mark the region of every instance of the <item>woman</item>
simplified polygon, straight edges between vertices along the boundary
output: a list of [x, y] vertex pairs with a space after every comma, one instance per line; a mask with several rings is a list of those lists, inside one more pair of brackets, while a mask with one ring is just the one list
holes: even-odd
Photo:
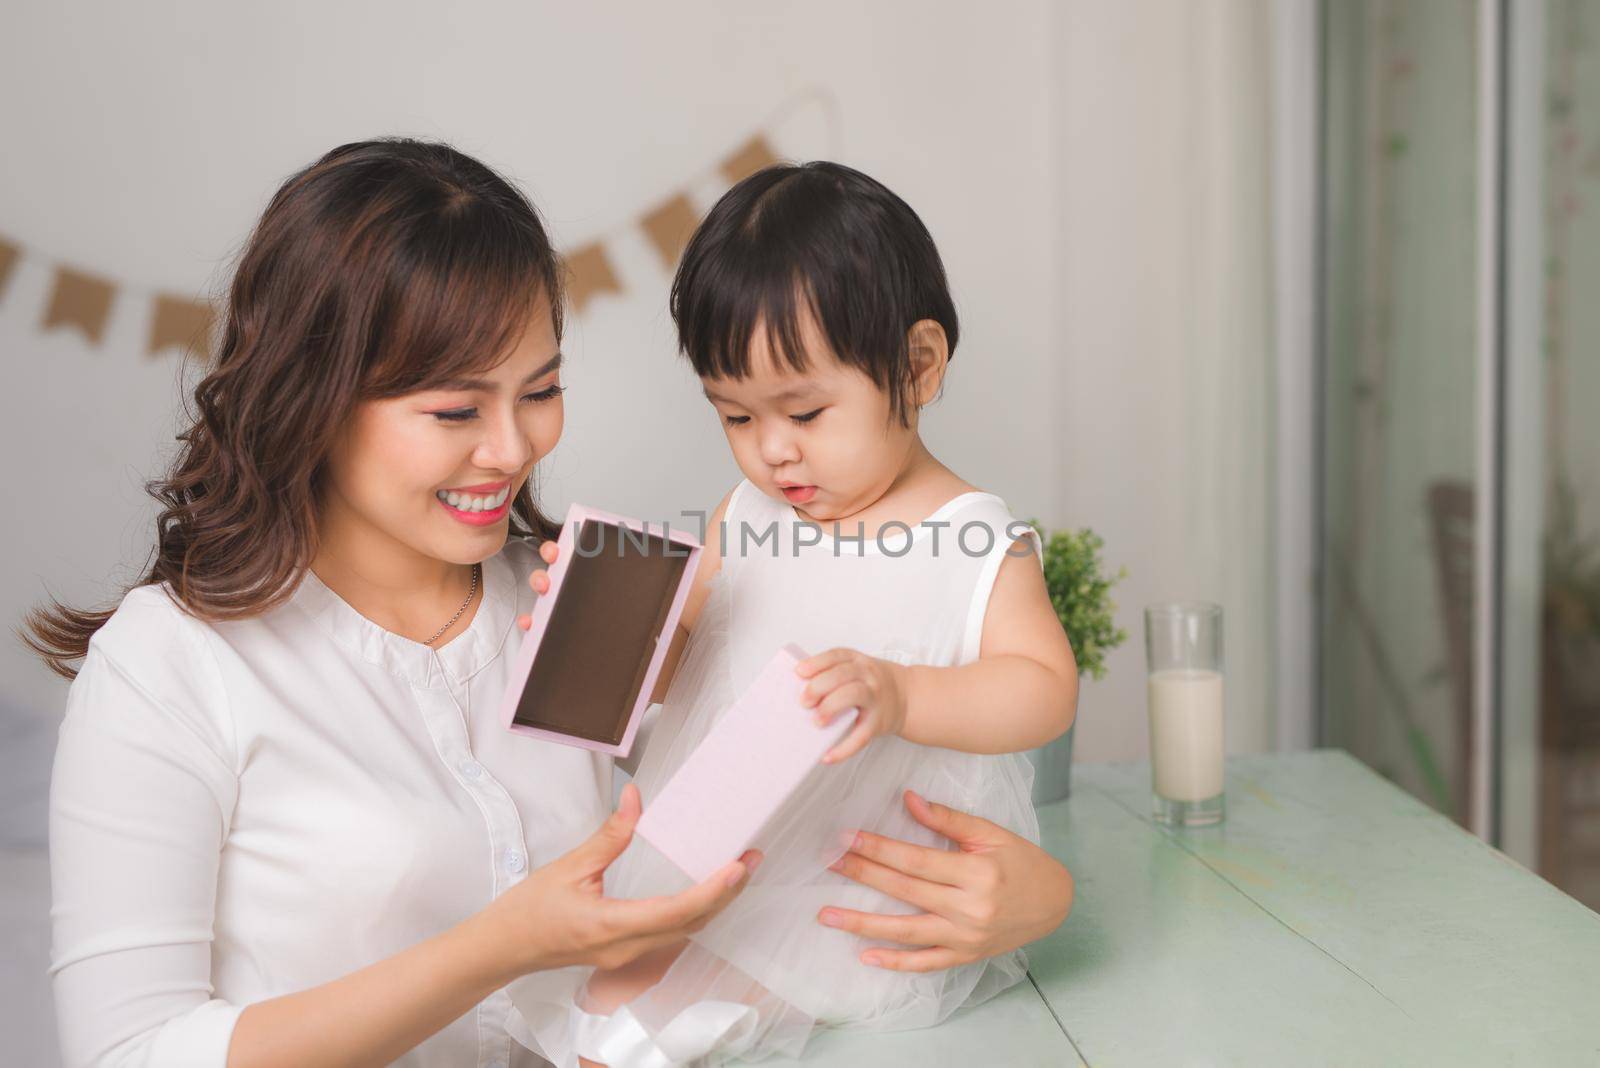
[[[161, 503], [153, 565], [113, 613], [54, 607], [31, 618], [32, 644], [72, 684], [52, 781], [53, 979], [67, 1064], [230, 1065], [506, 1065], [528, 1056], [507, 1038], [505, 985], [518, 975], [575, 964], [617, 966], [700, 927], [742, 887], [753, 853], [677, 897], [633, 903], [602, 898], [601, 873], [629, 841], [639, 802], [630, 786], [609, 818], [610, 758], [508, 734], [494, 715], [531, 600], [536, 541], [555, 533], [534, 499], [530, 475], [561, 434], [561, 265], [531, 204], [491, 170], [443, 145], [384, 140], [342, 146], [290, 179], [273, 198], [239, 261], [216, 365], [195, 389], [195, 411], [170, 475], [150, 487]], [[955, 890], [924, 880], [929, 850], [866, 836], [845, 872], [935, 914], [919, 918], [850, 916], [851, 930], [922, 946], [887, 955], [885, 967], [936, 968], [1009, 950], [1056, 927], [1070, 904], [1070, 877], [1042, 851], [987, 823], [932, 806], [918, 818], [960, 843], [968, 877]]]

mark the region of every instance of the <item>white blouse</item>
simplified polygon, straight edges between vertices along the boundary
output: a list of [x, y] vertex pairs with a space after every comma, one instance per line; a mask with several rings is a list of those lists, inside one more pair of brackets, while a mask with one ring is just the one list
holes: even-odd
[[[612, 808], [610, 757], [509, 733], [498, 722], [500, 698], [522, 633], [513, 622], [535, 599], [525, 579], [537, 560], [532, 544], [515, 540], [483, 566], [483, 600], [466, 631], [436, 650], [386, 631], [362, 616], [309, 572], [290, 602], [256, 619], [208, 625], [179, 611], [162, 587], [135, 588], [95, 637], [69, 697], [53, 774], [50, 804], [54, 992], [66, 1065], [222, 1068], [236, 1018], [247, 1004], [315, 986], [386, 958], [457, 923], [592, 833]], [[507, 998], [502, 990], [394, 1063], [418, 1068], [541, 1064], [506, 1035]]]

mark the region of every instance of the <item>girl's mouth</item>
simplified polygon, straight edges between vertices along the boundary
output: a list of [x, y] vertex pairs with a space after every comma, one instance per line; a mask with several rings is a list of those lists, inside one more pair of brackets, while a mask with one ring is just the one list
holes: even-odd
[[817, 487], [813, 485], [805, 486], [780, 486], [781, 491], [789, 502], [793, 504], [803, 504], [808, 502], [816, 495]]
[[436, 490], [435, 498], [451, 517], [468, 525], [485, 526], [495, 524], [508, 513], [511, 500], [511, 483], [507, 482], [496, 491], [471, 493], [455, 490]]

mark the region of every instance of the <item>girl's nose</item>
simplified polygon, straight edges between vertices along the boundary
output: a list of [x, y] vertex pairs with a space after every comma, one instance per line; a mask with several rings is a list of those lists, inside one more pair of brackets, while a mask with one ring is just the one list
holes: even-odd
[[793, 463], [799, 459], [799, 450], [792, 434], [786, 427], [775, 426], [763, 429], [760, 440], [760, 450], [763, 461], [770, 466], [776, 467], [786, 463]]
[[473, 457], [474, 463], [483, 468], [511, 473], [522, 469], [531, 457], [532, 447], [527, 436], [512, 413], [508, 412], [496, 417], [484, 417], [484, 435], [478, 444]]

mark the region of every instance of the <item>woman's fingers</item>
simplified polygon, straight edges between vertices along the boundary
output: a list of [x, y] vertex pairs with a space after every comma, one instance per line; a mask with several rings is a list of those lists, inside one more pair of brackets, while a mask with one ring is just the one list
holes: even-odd
[[867, 938], [893, 942], [906, 946], [920, 948], [945, 945], [952, 941], [959, 932], [948, 920], [930, 913], [911, 915], [886, 915], [832, 907], [819, 911], [818, 921], [825, 926], [846, 931]]
[[531, 615], [522, 615], [517, 617], [516, 623], [519, 628], [527, 632], [531, 627]]
[[909, 876], [851, 851], [839, 859], [830, 869], [925, 911], [948, 917], [956, 910], [960, 891], [952, 887]]
[[861, 830], [857, 835], [850, 851], [886, 867], [920, 879], [954, 887], [965, 886], [968, 857], [946, 849], [921, 846]]
[[877, 947], [866, 950], [859, 956], [862, 963], [887, 970], [906, 972], [928, 972], [942, 970], [979, 960], [977, 955], [940, 946], [914, 950], [891, 950]]
[[729, 864], [699, 884], [675, 895], [636, 900], [612, 900], [610, 904], [615, 920], [626, 930], [638, 936], [677, 935], [697, 921], [711, 918], [743, 890], [754, 866], [760, 863], [760, 853], [748, 850], [740, 859]]
[[[549, 579], [545, 568], [537, 568], [530, 573], [528, 580], [531, 588], [541, 596], [549, 592]], [[546, 565], [553, 565], [557, 559], [559, 551], [557, 540], [545, 540], [539, 547], [539, 555]]]
[[641, 809], [640, 795], [636, 786], [630, 782], [624, 786], [617, 808], [599, 829], [586, 840], [566, 855], [578, 863], [583, 874], [600, 873], [623, 852], [631, 840]]
[[990, 821], [925, 799], [908, 788], [902, 796], [908, 810], [917, 821], [961, 846], [972, 847], [1000, 844], [1014, 835]]

